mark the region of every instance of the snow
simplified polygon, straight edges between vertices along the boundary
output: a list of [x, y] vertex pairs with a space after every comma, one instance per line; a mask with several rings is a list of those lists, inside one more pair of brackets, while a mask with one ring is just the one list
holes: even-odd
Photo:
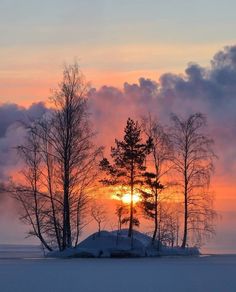
[[151, 244], [151, 237], [143, 233], [137, 231], [133, 231], [132, 239], [128, 237], [128, 229], [124, 229], [118, 232], [116, 231], [109, 232], [107, 231], [102, 231], [99, 233], [94, 233], [84, 240], [74, 248], [69, 248], [62, 252], [57, 251], [49, 252], [46, 257], [60, 258], [71, 257], [137, 257], [173, 255], [199, 255], [199, 252], [197, 248], [188, 248], [184, 249], [178, 248], [171, 248], [160, 245], [160, 251], [157, 247], [159, 242], [155, 242], [155, 246]]
[[106, 257], [131, 256], [129, 257], [136, 256], [145, 256], [145, 246], [142, 241], [136, 238], [136, 234], [139, 232], [135, 232], [132, 239], [127, 236], [127, 232], [123, 231], [119, 236], [114, 232], [102, 231], [99, 233], [94, 233], [84, 240], [74, 248], [68, 249], [62, 252], [52, 252], [48, 253], [48, 257], [69, 257], [67, 256], [74, 257]]
[[132, 291], [139, 292], [155, 292], [184, 291], [199, 292], [205, 291], [210, 292], [236, 292], [236, 279], [235, 275], [236, 267], [236, 255], [219, 255], [217, 256], [193, 257], [173, 257], [118, 259], [93, 258], [87, 259], [76, 258], [70, 259], [50, 259], [46, 258], [36, 259], [0, 259], [0, 291], [5, 292], [64, 292], [71, 291], [94, 292], [128, 292]]

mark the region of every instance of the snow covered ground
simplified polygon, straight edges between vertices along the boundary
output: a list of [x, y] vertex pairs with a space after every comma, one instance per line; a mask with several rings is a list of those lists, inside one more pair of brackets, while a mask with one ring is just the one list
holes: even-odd
[[178, 291], [185, 292], [189, 291], [193, 292], [197, 291], [206, 292], [236, 292], [236, 255], [221, 255], [197, 257], [179, 257], [143, 258], [121, 259], [113, 259], [107, 258], [101, 259], [66, 259], [32, 258], [37, 254], [33, 249], [27, 253], [27, 248], [20, 256], [13, 257], [11, 252], [5, 253], [3, 258], [0, 252], [0, 292], [68, 292], [72, 291], [91, 292], [159, 292]]
[[160, 251], [158, 251], [158, 244], [157, 240], [153, 246], [151, 243], [151, 237], [143, 233], [134, 230], [132, 238], [128, 237], [128, 229], [122, 229], [118, 234], [116, 230], [111, 232], [107, 231], [96, 232], [92, 234], [85, 239], [76, 246], [76, 248], [69, 248], [63, 251], [54, 251], [47, 253], [47, 257], [57, 258], [74, 257], [115, 257], [151, 257], [163, 255], [167, 256], [172, 255], [199, 255], [199, 250], [196, 248], [189, 248], [183, 249], [179, 247], [170, 248], [160, 245]]

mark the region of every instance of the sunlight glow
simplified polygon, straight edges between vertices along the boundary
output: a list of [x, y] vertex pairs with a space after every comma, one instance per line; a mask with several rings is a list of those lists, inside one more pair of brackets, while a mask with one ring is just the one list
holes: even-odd
[[[131, 195], [129, 193], [125, 193], [121, 198], [121, 199], [116, 195], [113, 195], [112, 198], [118, 200], [120, 200], [125, 204], [130, 204], [131, 202]], [[137, 202], [141, 201], [141, 199], [139, 195], [138, 194], [134, 194], [133, 197], [133, 203], [137, 203]]]

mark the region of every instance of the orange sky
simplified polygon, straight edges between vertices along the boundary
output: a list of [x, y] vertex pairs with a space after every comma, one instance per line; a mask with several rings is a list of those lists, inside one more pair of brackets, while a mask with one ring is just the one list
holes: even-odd
[[190, 44], [175, 44], [171, 45], [154, 43], [146, 44], [142, 45], [138, 44], [118, 45], [111, 45], [108, 47], [96, 47], [96, 49], [87, 45], [72, 48], [65, 46], [64, 48], [51, 46], [44, 48], [31, 47], [1, 48], [0, 63], [1, 63], [0, 74], [0, 102], [15, 102], [21, 105], [29, 106], [32, 102], [41, 101], [46, 101], [50, 95], [50, 89], [55, 88], [61, 77], [61, 72], [64, 64], [78, 60], [82, 70], [92, 86], [99, 87], [105, 85], [110, 85], [122, 88], [124, 82], [135, 83], [141, 77], [150, 78], [157, 81], [160, 75], [167, 72], [177, 73], [181, 73], [186, 65], [191, 61], [198, 62], [207, 67], [212, 56], [224, 43], [217, 43], [213, 44], [205, 43], [196, 45]]

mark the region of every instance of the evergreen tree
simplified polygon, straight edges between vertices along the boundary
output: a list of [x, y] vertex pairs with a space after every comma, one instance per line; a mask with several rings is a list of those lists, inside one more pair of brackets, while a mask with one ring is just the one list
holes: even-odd
[[141, 129], [138, 123], [133, 121], [132, 119], [128, 118], [126, 126], [124, 132], [125, 132], [123, 141], [115, 140], [115, 147], [111, 147], [111, 156], [113, 160], [113, 165], [105, 158], [101, 161], [101, 167], [107, 174], [109, 176], [101, 181], [106, 185], [121, 186], [128, 187], [130, 192], [130, 204], [129, 217], [128, 221], [129, 223], [129, 227], [128, 236], [132, 237], [133, 225], [136, 225], [136, 218], [134, 218], [134, 206], [133, 197], [135, 192], [138, 192], [139, 187], [142, 182], [142, 176], [146, 169], [145, 164], [145, 158], [148, 153], [151, 146], [151, 140], [149, 139], [144, 143], [142, 142], [141, 133]]
[[[152, 172], [145, 172], [144, 177], [144, 190], [141, 190], [142, 196], [142, 204], [141, 204], [144, 211], [145, 216], [149, 219], [152, 219], [154, 222], [154, 230], [152, 238], [152, 243], [154, 243], [155, 242], [158, 228], [158, 211], [159, 195], [159, 191], [163, 190], [163, 186], [159, 181], [159, 179], [156, 173]], [[160, 238], [157, 239], [160, 240]]]

